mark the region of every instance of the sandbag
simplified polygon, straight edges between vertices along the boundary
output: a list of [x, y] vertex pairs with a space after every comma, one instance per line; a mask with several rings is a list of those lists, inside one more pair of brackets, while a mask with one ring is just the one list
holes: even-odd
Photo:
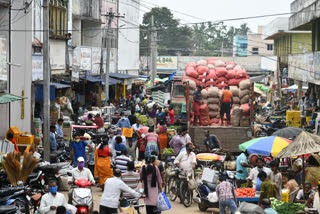
[[251, 87], [251, 83], [250, 79], [248, 79], [241, 81], [239, 84], [239, 88], [242, 90], [246, 89], [250, 89]]
[[235, 96], [233, 98], [233, 104], [239, 104], [240, 102], [240, 98]]
[[194, 62], [189, 62], [186, 67], [193, 67], [196, 71], [197, 64]]
[[190, 79], [187, 79], [182, 82], [189, 82], [189, 91], [191, 89], [195, 90], [196, 89], [196, 85], [195, 81], [194, 81]]
[[224, 76], [228, 79], [234, 79], [235, 77], [235, 73], [236, 75], [235, 70], [228, 70], [226, 75]]
[[216, 67], [225, 67], [226, 66], [224, 62], [222, 60], [216, 59], [218, 60], [215, 60], [212, 64]]
[[195, 71], [194, 67], [186, 67], [185, 74], [190, 77], [196, 78], [197, 79], [198, 78], [198, 74], [196, 70]]
[[207, 66], [207, 61], [205, 60], [200, 60], [197, 62], [197, 66]]
[[208, 89], [208, 97], [218, 97], [219, 93], [219, 91], [217, 87], [212, 87]]
[[216, 67], [215, 70], [217, 77], [224, 77], [226, 75], [227, 71], [225, 67]]
[[216, 86], [220, 89], [222, 89], [226, 87], [227, 86], [229, 85], [226, 83], [220, 83]]
[[219, 111], [219, 105], [217, 104], [211, 104], [209, 103], [208, 105], [209, 111]]
[[240, 107], [240, 108], [242, 111], [242, 115], [246, 116], [250, 114], [250, 106], [247, 102], [246, 104], [242, 104]]
[[227, 83], [227, 79], [224, 77], [219, 77], [217, 80], [218, 85], [220, 83]]
[[[210, 118], [214, 118], [220, 113], [217, 111], [210, 111], [209, 114]], [[212, 120], [211, 124], [214, 123]]]
[[214, 69], [216, 67], [212, 64], [208, 64], [208, 69]]
[[233, 96], [237, 96], [238, 98], [239, 94], [239, 88], [236, 86], [230, 86], [230, 91], [231, 91]]
[[244, 96], [244, 97], [240, 99], [240, 103], [241, 105], [246, 104], [249, 102], [250, 97], [251, 96], [248, 95]]
[[208, 96], [208, 91], [206, 89], [202, 89], [204, 90], [201, 90], [201, 94], [203, 99], [206, 99]]
[[241, 70], [237, 70], [236, 73], [236, 78], [239, 79], [246, 78], [247, 77], [247, 73], [245, 69], [239, 69]]
[[197, 71], [199, 75], [204, 75], [205, 77], [208, 73], [208, 67], [206, 66], [198, 66], [197, 69]]
[[207, 99], [209, 104], [219, 104], [220, 100], [221, 99], [217, 98], [210, 97]]
[[250, 95], [250, 90], [246, 89], [242, 90], [240, 90], [239, 95], [240, 99], [247, 95]]
[[207, 77], [207, 79], [212, 81], [213, 80], [217, 80], [218, 78], [216, 75], [215, 69], [209, 69], [209, 73]]
[[212, 80], [206, 82], [206, 87], [215, 87], [216, 86], [216, 82], [214, 81], [210, 81]]

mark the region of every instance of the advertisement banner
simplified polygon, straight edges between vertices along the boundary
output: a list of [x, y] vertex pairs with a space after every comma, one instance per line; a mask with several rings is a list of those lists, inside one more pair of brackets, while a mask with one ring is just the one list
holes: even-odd
[[98, 75], [100, 74], [100, 70], [101, 56], [101, 48], [92, 47], [92, 66], [91, 75]]
[[92, 65], [91, 54], [91, 48], [85, 47], [81, 47], [81, 56], [80, 60], [81, 64], [80, 69], [88, 71], [91, 71], [92, 66], [90, 65]]
[[178, 68], [178, 56], [158, 56], [157, 59], [157, 70], [177, 70]]
[[32, 56], [32, 81], [43, 80], [43, 56]]
[[6, 39], [4, 38], [0, 38], [0, 80], [7, 81], [8, 77], [7, 72], [7, 58], [6, 43]]

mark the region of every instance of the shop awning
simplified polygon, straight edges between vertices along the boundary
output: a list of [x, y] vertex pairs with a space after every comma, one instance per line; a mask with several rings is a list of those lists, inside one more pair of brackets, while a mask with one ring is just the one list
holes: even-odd
[[[102, 82], [103, 85], [105, 85], [105, 77], [103, 76], [95, 76], [87, 75], [85, 78], [85, 75], [80, 75], [81, 80], [82, 79], [86, 79], [87, 81], [94, 82]], [[109, 77], [109, 85], [113, 85], [117, 83], [121, 83], [123, 81], [119, 80]]]
[[49, 84], [55, 86], [56, 89], [60, 89], [72, 87], [70, 85], [59, 83], [55, 83], [51, 82], [51, 84]]
[[19, 100], [25, 99], [26, 98], [22, 97], [6, 93], [0, 93], [0, 104], [3, 104]]
[[110, 73], [110, 77], [122, 79], [125, 79], [136, 78], [140, 76], [131, 75], [127, 74], [115, 73]]

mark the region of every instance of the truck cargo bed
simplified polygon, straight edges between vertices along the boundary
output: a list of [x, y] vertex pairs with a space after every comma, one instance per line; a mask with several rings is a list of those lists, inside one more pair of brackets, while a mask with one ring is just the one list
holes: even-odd
[[239, 144], [240, 144], [249, 140], [251, 140], [252, 132], [252, 131], [251, 127], [234, 127], [214, 126], [199, 126], [195, 127], [190, 127], [189, 130], [189, 135], [190, 135], [192, 139], [194, 144], [199, 147], [202, 151], [206, 151], [206, 146], [204, 144], [205, 134], [205, 130], [209, 130], [210, 134], [212, 134], [216, 135], [219, 139], [222, 145], [222, 149], [227, 151], [234, 152], [240, 152], [239, 148]]

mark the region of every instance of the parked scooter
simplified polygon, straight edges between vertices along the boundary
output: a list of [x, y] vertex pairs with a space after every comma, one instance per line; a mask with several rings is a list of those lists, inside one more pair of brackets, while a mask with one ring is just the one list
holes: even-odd
[[2, 209], [5, 209], [7, 213], [8, 212], [12, 209], [13, 209], [11, 206], [11, 209], [7, 210], [9, 208], [6, 206], [10, 205], [14, 205], [19, 208], [20, 212], [23, 213], [29, 214], [29, 206], [28, 201], [26, 197], [29, 192], [30, 192], [30, 188], [29, 188], [25, 186], [19, 186], [17, 187], [7, 187], [6, 189], [0, 190], [0, 209], [1, 211], [1, 207], [5, 206], [6, 207]]

